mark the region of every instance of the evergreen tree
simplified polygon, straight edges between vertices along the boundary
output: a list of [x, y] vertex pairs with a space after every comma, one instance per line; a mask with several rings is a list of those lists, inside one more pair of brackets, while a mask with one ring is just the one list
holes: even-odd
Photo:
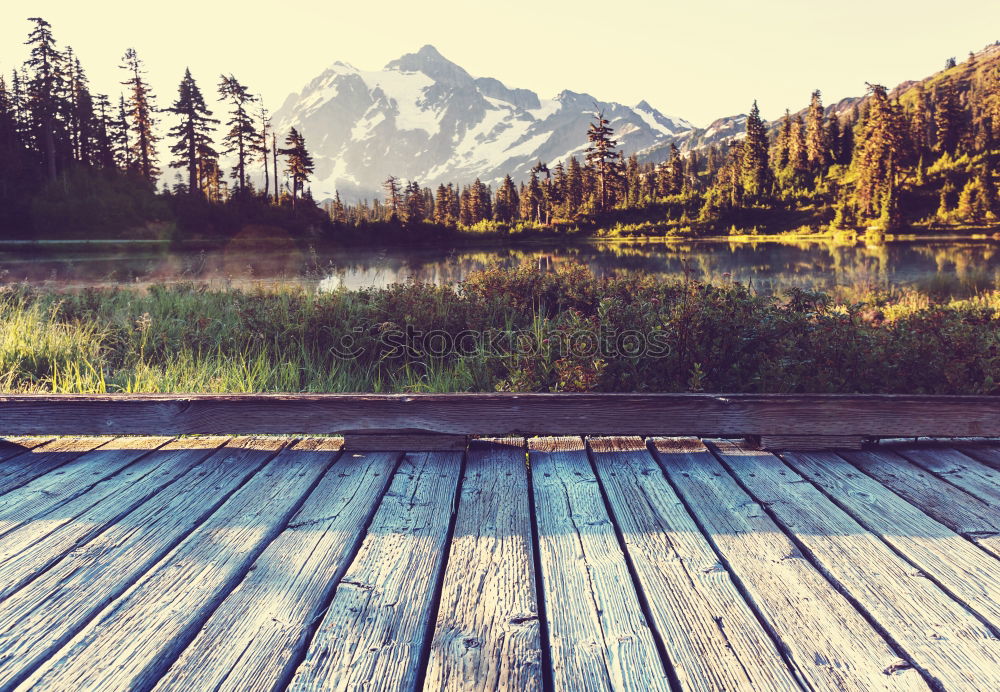
[[[252, 161], [254, 153], [258, 153], [263, 146], [249, 109], [250, 105], [257, 100], [233, 75], [222, 75], [218, 88], [219, 96], [230, 104], [230, 117], [226, 124], [228, 129], [223, 138], [224, 154], [236, 154], [236, 163], [231, 171], [238, 186], [237, 191], [241, 194], [245, 192], [247, 176], [246, 171], [247, 167]], [[295, 188], [293, 183], [293, 200], [295, 196]], [[293, 146], [286, 139], [286, 144]]]
[[532, 171], [528, 184], [520, 194], [520, 215], [523, 220], [537, 223], [541, 220], [543, 200], [542, 192], [537, 175]]
[[771, 181], [769, 164], [768, 143], [766, 129], [760, 115], [756, 100], [754, 102], [746, 123], [746, 136], [741, 145], [740, 158], [740, 184], [746, 199], [752, 203], [762, 201], [770, 195], [771, 189]]
[[422, 190], [418, 182], [412, 181], [405, 186], [404, 221], [408, 224], [416, 224], [422, 222], [426, 216], [426, 205]]
[[948, 153], [955, 153], [962, 134], [962, 113], [958, 95], [950, 82], [944, 82], [936, 90], [934, 98], [935, 105], [934, 122], [936, 133], [936, 144], [935, 149], [939, 154]]
[[173, 168], [187, 169], [188, 177], [187, 189], [190, 194], [203, 193], [200, 176], [201, 167], [200, 162], [202, 156], [217, 159], [212, 140], [212, 125], [220, 122], [211, 117], [212, 113], [207, 107], [202, 94], [191, 74], [187, 68], [178, 89], [178, 96], [172, 107], [165, 110], [178, 116], [181, 121], [169, 131], [169, 135], [177, 140], [170, 148], [176, 159], [169, 164]]
[[776, 171], [780, 171], [788, 167], [790, 159], [790, 149], [792, 134], [792, 121], [790, 110], [786, 108], [786, 110], [780, 122], [774, 143], [771, 148], [770, 159], [774, 166]]
[[385, 192], [385, 202], [387, 210], [390, 215], [390, 220], [401, 218], [402, 197], [398, 178], [394, 176], [390, 175], [383, 184]]
[[933, 122], [928, 95], [923, 85], [918, 83], [914, 89], [914, 106], [910, 116], [910, 140], [913, 145], [913, 159], [918, 160], [929, 155], [934, 144], [933, 131]]
[[30, 46], [30, 56], [25, 66], [31, 71], [31, 76], [26, 84], [31, 121], [35, 128], [34, 136], [49, 178], [55, 180], [57, 173], [57, 164], [56, 139], [62, 129], [57, 120], [57, 115], [63, 107], [61, 101], [63, 70], [63, 55], [56, 47], [50, 24], [39, 16], [28, 19], [35, 24], [25, 44]]
[[292, 180], [292, 204], [294, 209], [297, 196], [314, 171], [314, 162], [306, 148], [304, 138], [295, 127], [291, 127], [285, 141], [286, 147], [279, 152], [286, 158], [286, 171]]
[[520, 203], [517, 189], [509, 174], [504, 179], [497, 191], [495, 198], [494, 213], [494, 218], [498, 221], [505, 223], [511, 223], [518, 217], [519, 213]]
[[117, 117], [112, 119], [111, 137], [116, 165], [122, 171], [132, 171], [132, 148], [130, 140], [128, 118], [124, 96], [120, 95], [119, 99]]
[[828, 132], [825, 121], [825, 111], [822, 103], [821, 92], [817, 90], [812, 94], [805, 121], [805, 145], [809, 167], [814, 172], [818, 171], [825, 167], [828, 162], [830, 146], [827, 137]]
[[451, 198], [450, 200], [451, 187], [446, 187], [443, 183], [438, 186], [436, 193], [436, 197], [434, 207], [434, 222], [440, 225], [449, 226], [454, 224], [455, 220], [451, 213]]
[[890, 191], [894, 196], [902, 146], [899, 123], [901, 118], [898, 106], [890, 101], [885, 86], [869, 84], [869, 108], [864, 119], [858, 126], [857, 142], [851, 166], [856, 182], [853, 194], [853, 202], [862, 217], [873, 218], [881, 214]]
[[981, 173], [971, 178], [963, 188], [960, 195], [956, 212], [960, 219], [968, 223], [982, 223], [995, 220], [997, 216], [997, 205], [996, 192], [992, 185]]
[[594, 117], [594, 122], [590, 124], [587, 134], [589, 145], [586, 151], [586, 159], [588, 167], [594, 172], [596, 181], [595, 199], [598, 212], [608, 209], [613, 198], [610, 193], [614, 185], [620, 169], [619, 164], [619, 158], [616, 150], [617, 142], [611, 137], [614, 133], [603, 113], [599, 111]]
[[95, 149], [93, 158], [95, 165], [107, 170], [115, 169], [114, 144], [113, 140], [114, 122], [112, 115], [112, 107], [107, 95], [99, 94], [95, 101], [95, 116], [94, 145]]
[[153, 115], [155, 111], [154, 96], [144, 77], [143, 63], [138, 57], [135, 50], [130, 48], [126, 52], [123, 59], [122, 69], [126, 70], [129, 76], [122, 84], [128, 88], [128, 98], [126, 102], [126, 110], [132, 133], [130, 152], [130, 162], [132, 169], [151, 184], [155, 184], [158, 174], [156, 144], [159, 139], [155, 132], [156, 121]]

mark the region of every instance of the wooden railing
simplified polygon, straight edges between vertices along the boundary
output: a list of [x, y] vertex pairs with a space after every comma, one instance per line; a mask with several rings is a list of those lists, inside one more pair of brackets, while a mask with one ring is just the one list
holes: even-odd
[[1000, 397], [970, 396], [856, 395], [669, 394], [551, 394], [462, 393], [447, 394], [381, 395], [364, 394], [142, 395], [0, 395], [0, 435], [133, 434], [343, 434], [350, 440], [363, 440], [369, 448], [399, 448], [416, 437], [429, 448], [453, 447], [469, 435], [672, 435], [762, 438], [764, 446], [807, 447], [857, 446], [862, 439], [884, 437], [1000, 437]]

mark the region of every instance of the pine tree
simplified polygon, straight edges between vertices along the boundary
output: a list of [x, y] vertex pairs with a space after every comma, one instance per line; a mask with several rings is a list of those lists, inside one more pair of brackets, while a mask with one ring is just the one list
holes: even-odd
[[573, 219], [579, 214], [583, 201], [585, 191], [583, 171], [582, 167], [578, 159], [575, 156], [570, 158], [567, 175], [565, 196], [566, 214], [567, 218]]
[[922, 83], [918, 83], [914, 89], [914, 107], [910, 115], [910, 139], [913, 144], [913, 158], [917, 160], [930, 154], [933, 144], [933, 121], [931, 116], [929, 99], [925, 88]]
[[934, 97], [935, 106], [934, 119], [936, 134], [936, 141], [935, 150], [940, 154], [947, 153], [954, 154], [962, 135], [962, 111], [955, 88], [948, 81], [940, 85], [936, 91]]
[[822, 103], [821, 92], [817, 90], [812, 94], [805, 121], [805, 145], [809, 167], [814, 173], [827, 166], [830, 146], [827, 137], [827, 129], [825, 121], [825, 111]]
[[415, 181], [411, 181], [405, 187], [404, 221], [408, 224], [416, 224], [421, 222], [425, 219], [426, 213], [426, 208], [424, 196], [419, 184]]
[[124, 96], [120, 95], [119, 99], [117, 117], [112, 119], [111, 137], [116, 165], [122, 171], [132, 171], [132, 149], [129, 134], [128, 118]]
[[95, 101], [95, 116], [94, 145], [95, 149], [93, 158], [95, 165], [107, 170], [111, 170], [115, 168], [113, 135], [114, 121], [112, 117], [112, 107], [107, 95], [99, 94]]
[[402, 197], [398, 179], [394, 176], [390, 175], [383, 184], [385, 192], [385, 203], [390, 216], [390, 220], [401, 218]]
[[858, 126], [857, 144], [850, 167], [856, 178], [853, 201], [862, 217], [873, 218], [882, 213], [889, 190], [895, 195], [896, 178], [899, 167], [902, 144], [899, 125], [901, 118], [898, 106], [890, 101], [885, 86], [869, 84], [869, 108], [864, 119]]
[[200, 177], [200, 162], [202, 155], [214, 160], [218, 157], [213, 147], [211, 132], [213, 124], [219, 124], [218, 120], [211, 117], [212, 113], [207, 107], [202, 94], [191, 74], [187, 68], [178, 89], [178, 96], [172, 107], [165, 110], [180, 117], [180, 122], [171, 129], [168, 134], [177, 139], [170, 149], [176, 158], [169, 164], [173, 168], [187, 169], [188, 178], [187, 189], [190, 194], [203, 193]]
[[497, 191], [495, 198], [494, 211], [494, 217], [497, 221], [505, 223], [510, 223], [518, 218], [520, 209], [520, 203], [517, 189], [509, 174], [504, 179]]
[[755, 100], [746, 122], [746, 136], [741, 145], [740, 160], [740, 181], [742, 190], [747, 200], [753, 203], [765, 200], [771, 193], [771, 177], [769, 165], [768, 144], [766, 129], [759, 113], [757, 103]]
[[[230, 104], [230, 117], [226, 124], [228, 129], [223, 138], [224, 154], [236, 154], [236, 163], [231, 171], [238, 186], [237, 191], [240, 195], [246, 191], [246, 170], [255, 153], [259, 152], [263, 145], [249, 109], [250, 105], [257, 100], [234, 76], [221, 75], [218, 91], [220, 97]], [[293, 200], [296, 195], [293, 188]], [[286, 144], [290, 144], [286, 139]]]
[[434, 207], [434, 222], [439, 225], [448, 226], [453, 225], [455, 221], [451, 214], [451, 202], [450, 195], [451, 189], [442, 183], [438, 187], [436, 191], [436, 197]]
[[620, 170], [619, 159], [616, 149], [617, 143], [612, 137], [614, 132], [601, 110], [594, 117], [594, 122], [590, 124], [587, 134], [589, 145], [586, 151], [586, 159], [588, 167], [594, 172], [596, 179], [595, 201], [598, 213], [607, 209], [614, 198], [611, 193]]
[[265, 184], [264, 195], [265, 200], [270, 197], [269, 150], [270, 143], [268, 135], [271, 134], [270, 119], [270, 115], [263, 102], [262, 97], [258, 96], [257, 99], [258, 107], [256, 115], [260, 124], [260, 128], [257, 139], [257, 147], [255, 153], [259, 155], [263, 163], [264, 169], [264, 182]]
[[958, 200], [957, 215], [961, 220], [970, 223], [982, 223], [995, 220], [997, 216], [997, 204], [996, 193], [991, 183], [981, 174], [971, 178], [963, 188]]
[[57, 130], [63, 130], [57, 120], [57, 115], [61, 109], [63, 55], [56, 47], [56, 43], [51, 31], [51, 24], [39, 17], [31, 17], [28, 21], [33, 22], [34, 26], [25, 44], [30, 46], [30, 56], [25, 66], [33, 73], [26, 85], [31, 120], [35, 128], [35, 138], [49, 178], [55, 180], [57, 173], [57, 155], [56, 150]]
[[789, 165], [790, 155], [789, 155], [792, 133], [792, 121], [790, 110], [787, 108], [780, 122], [774, 142], [771, 148], [770, 159], [777, 171], [781, 171]]
[[529, 182], [520, 195], [520, 217], [526, 221], [538, 223], [541, 219], [543, 199], [542, 192], [537, 175], [532, 172]]
[[347, 215], [345, 207], [337, 190], [330, 208], [330, 216], [332, 221], [339, 227], [347, 223]]
[[129, 76], [122, 84], [128, 88], [127, 113], [133, 135], [131, 143], [131, 166], [144, 179], [154, 185], [158, 176], [156, 144], [159, 139], [155, 132], [156, 121], [153, 115], [155, 111], [154, 96], [144, 77], [143, 63], [138, 57], [135, 50], [130, 48], [125, 53], [121, 67], [128, 72]]
[[286, 171], [292, 179], [292, 204], [294, 209], [297, 196], [314, 171], [314, 162], [305, 145], [304, 138], [296, 129], [292, 126], [285, 140], [286, 148], [279, 150], [286, 159]]

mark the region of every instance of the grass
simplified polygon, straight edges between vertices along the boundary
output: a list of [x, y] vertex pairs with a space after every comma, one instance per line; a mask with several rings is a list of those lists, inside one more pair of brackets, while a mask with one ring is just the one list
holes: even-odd
[[[454, 287], [408, 284], [379, 289], [317, 293], [290, 287], [254, 290], [211, 290], [193, 285], [58, 292], [18, 286], [0, 292], [0, 388], [8, 392], [106, 393], [184, 392], [667, 391], [796, 392], [996, 393], [1000, 372], [1000, 295], [985, 277], [977, 277], [964, 300], [946, 298], [953, 286], [935, 283], [922, 292], [868, 293], [840, 299], [796, 290], [781, 297], [760, 295], [739, 284], [711, 285], [688, 280], [666, 282], [637, 273], [599, 279], [576, 265], [545, 273], [526, 266], [511, 270], [489, 269]], [[442, 348], [464, 334], [461, 350]], [[469, 335], [488, 334], [492, 342]]]

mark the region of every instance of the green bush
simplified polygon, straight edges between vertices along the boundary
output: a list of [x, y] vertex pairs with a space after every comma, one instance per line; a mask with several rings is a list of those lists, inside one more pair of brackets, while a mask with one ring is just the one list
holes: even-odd
[[[996, 393], [1000, 374], [1000, 292], [984, 292], [964, 300], [945, 302], [923, 294], [872, 296], [841, 304], [826, 295], [795, 290], [782, 297], [763, 296], [740, 284], [713, 285], [691, 281], [666, 281], [639, 273], [598, 278], [579, 265], [546, 272], [524, 266], [513, 269], [492, 268], [473, 275], [457, 288], [410, 283], [378, 289], [316, 293], [300, 289], [212, 290], [192, 285], [148, 289], [97, 289], [62, 293], [17, 286], [0, 293], [0, 385], [7, 391], [147, 392], [356, 391], [708, 391], [725, 392]], [[443, 351], [418, 340], [398, 346], [408, 328], [448, 339], [489, 332], [494, 340], [474, 339], [461, 352]], [[657, 348], [624, 349], [626, 333]], [[357, 353], [343, 356], [345, 339]]]

